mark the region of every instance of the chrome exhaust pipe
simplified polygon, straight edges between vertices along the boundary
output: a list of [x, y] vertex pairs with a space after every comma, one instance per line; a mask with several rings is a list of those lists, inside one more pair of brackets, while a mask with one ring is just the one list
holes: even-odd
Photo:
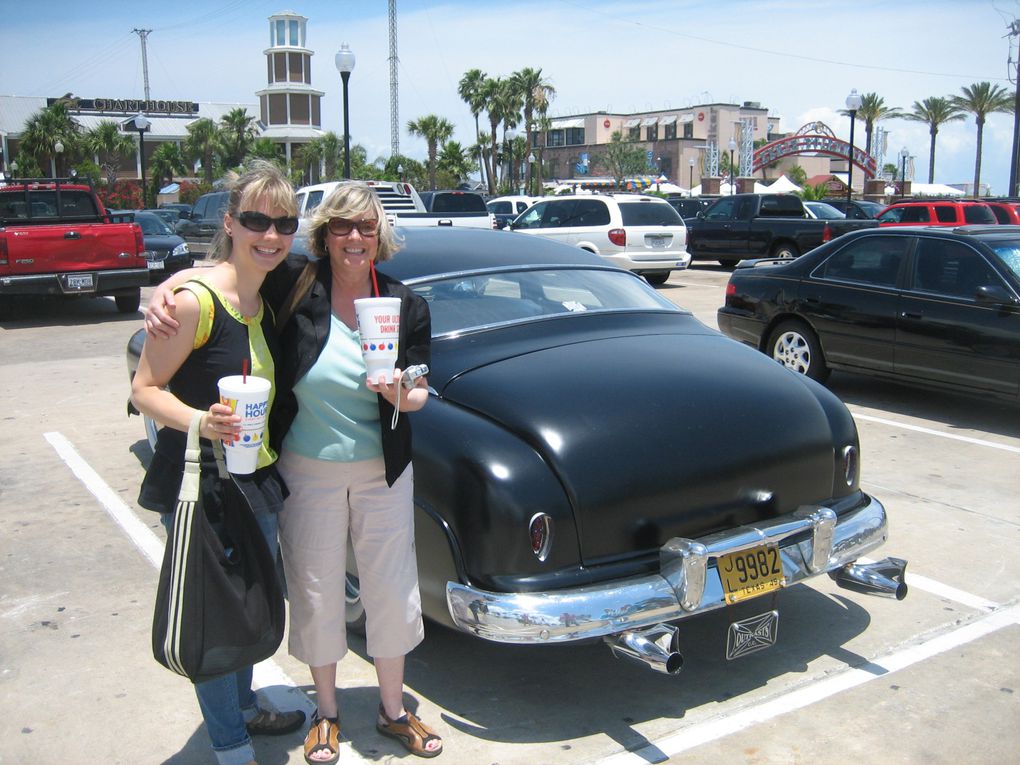
[[906, 596], [908, 589], [905, 579], [906, 560], [896, 558], [886, 558], [882, 560], [870, 563], [850, 563], [828, 574], [841, 587], [863, 593], [891, 596], [902, 601]]
[[676, 627], [660, 623], [644, 630], [631, 630], [604, 637], [604, 641], [608, 644], [614, 656], [626, 658], [643, 663], [655, 671], [666, 674], [675, 675], [681, 671], [684, 659], [679, 651], [679, 632]]

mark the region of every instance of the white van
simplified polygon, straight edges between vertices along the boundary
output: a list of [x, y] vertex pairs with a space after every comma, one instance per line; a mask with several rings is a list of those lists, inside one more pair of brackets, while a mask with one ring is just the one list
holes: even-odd
[[509, 226], [513, 231], [544, 236], [571, 244], [599, 255], [616, 265], [643, 275], [650, 284], [665, 284], [671, 271], [686, 269], [692, 260], [686, 249], [686, 228], [678, 212], [663, 198], [629, 194], [559, 196], [542, 199], [517, 217]]

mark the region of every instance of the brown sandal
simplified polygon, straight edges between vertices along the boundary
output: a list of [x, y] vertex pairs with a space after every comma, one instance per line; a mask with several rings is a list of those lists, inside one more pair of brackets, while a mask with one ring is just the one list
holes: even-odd
[[[312, 720], [312, 724], [305, 738], [304, 745], [304, 758], [309, 765], [333, 765], [339, 760], [339, 749], [340, 731], [338, 723], [339, 717], [329, 718], [319, 717], [317, 713]], [[311, 755], [320, 752], [329, 752], [331, 756], [326, 759], [312, 759]]]
[[[441, 737], [423, 723], [412, 713], [408, 710], [401, 718], [394, 720], [388, 717], [383, 706], [379, 706], [379, 721], [377, 721], [377, 729], [381, 734], [399, 740], [411, 754], [429, 759], [442, 753]], [[431, 750], [426, 749], [426, 745], [432, 741], [439, 741], [440, 745], [437, 749]]]

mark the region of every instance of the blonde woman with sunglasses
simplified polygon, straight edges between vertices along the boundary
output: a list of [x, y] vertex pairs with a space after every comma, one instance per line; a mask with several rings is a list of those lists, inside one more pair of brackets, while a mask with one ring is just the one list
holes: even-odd
[[[243, 492], [254, 513], [274, 559], [277, 547], [277, 514], [281, 511], [286, 490], [275, 465], [278, 453], [263, 443], [254, 474], [234, 476], [233, 483], [219, 479], [211, 441], [238, 434], [239, 417], [219, 401], [217, 382], [221, 377], [239, 374], [246, 368], [250, 373], [273, 381], [279, 358], [272, 311], [266, 308], [259, 291], [265, 279], [287, 257], [297, 225], [294, 189], [274, 164], [256, 162], [233, 183], [215, 250], [215, 266], [191, 272], [193, 278], [180, 286], [176, 296], [176, 319], [179, 331], [167, 341], [146, 340], [132, 385], [132, 401], [138, 409], [163, 425], [137, 500], [141, 506], [161, 513], [161, 521], [170, 530], [183, 471], [186, 434], [195, 411], [201, 411], [202, 498], [204, 510], [214, 526], [235, 485]], [[300, 729], [306, 719], [302, 710], [280, 713], [260, 708], [251, 687], [252, 667], [194, 685], [218, 765], [248, 765], [255, 762], [250, 734], [281, 735]]]
[[[347, 538], [351, 539], [358, 568], [361, 599], [365, 607], [367, 650], [374, 660], [380, 691], [376, 730], [395, 739], [414, 755], [433, 758], [442, 752], [441, 737], [403, 706], [404, 656], [424, 639], [414, 546], [410, 423], [401, 416], [391, 428], [402, 368], [430, 362], [430, 318], [426, 302], [401, 283], [375, 271], [375, 264], [393, 257], [399, 243], [372, 188], [362, 183], [340, 185], [315, 210], [310, 221], [309, 245], [313, 258], [306, 265], [293, 255], [267, 279], [262, 291], [268, 302], [285, 316], [278, 329], [283, 353], [278, 378], [278, 397], [271, 416], [272, 435], [281, 452], [280, 469], [291, 492], [280, 515], [280, 533], [290, 606], [289, 652], [310, 666], [318, 708], [305, 740], [304, 755], [308, 763], [334, 763], [339, 759], [340, 719], [336, 696], [337, 663], [347, 653], [345, 599]], [[397, 367], [391, 384], [366, 378], [353, 300], [372, 296], [401, 298]], [[146, 312], [150, 334], [171, 332], [174, 324], [165, 289], [155, 293]], [[423, 376], [399, 400], [400, 412], [416, 411], [427, 403], [427, 381]]]

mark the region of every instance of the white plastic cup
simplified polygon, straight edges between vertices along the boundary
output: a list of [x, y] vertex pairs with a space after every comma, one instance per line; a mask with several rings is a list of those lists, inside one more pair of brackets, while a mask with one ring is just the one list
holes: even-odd
[[358, 299], [354, 301], [364, 360], [368, 379], [377, 382], [382, 379], [387, 383], [393, 383], [393, 372], [397, 363], [401, 298], [374, 297]]
[[221, 378], [218, 382], [221, 403], [230, 406], [233, 412], [241, 417], [239, 438], [229, 441], [223, 440], [227, 471], [237, 474], [249, 474], [255, 472], [265, 433], [268, 411], [268, 403], [271, 384], [269, 380], [251, 375], [236, 375]]

